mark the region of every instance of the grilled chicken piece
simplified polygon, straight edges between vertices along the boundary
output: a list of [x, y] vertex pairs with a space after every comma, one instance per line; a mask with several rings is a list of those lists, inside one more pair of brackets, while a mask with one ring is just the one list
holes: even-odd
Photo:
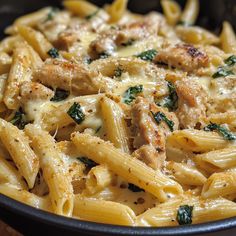
[[136, 158], [140, 160], [150, 167], [154, 169], [161, 169], [166, 158], [165, 153], [166, 152], [160, 151], [160, 152], [156, 150], [153, 146], [149, 144], [150, 145], [144, 145], [142, 146], [133, 153], [133, 154]]
[[53, 43], [57, 38], [59, 34], [65, 30], [66, 30], [70, 21], [70, 15], [69, 13], [65, 11], [59, 12], [55, 11], [55, 13], [53, 9], [48, 14], [48, 18], [46, 18], [41, 22], [39, 22], [37, 26], [40, 31], [43, 32], [48, 40]]
[[178, 97], [178, 108], [176, 112], [176, 114], [179, 120], [181, 129], [182, 128], [195, 128], [197, 124], [203, 120], [206, 116], [206, 106], [208, 99], [207, 93], [205, 91], [200, 85], [193, 81], [192, 80], [190, 84], [188, 79], [186, 78], [187, 79], [180, 80], [176, 82], [175, 87], [176, 85], [176, 90]]
[[152, 116], [151, 112], [155, 113], [159, 111], [163, 112], [167, 118], [175, 120], [174, 130], [178, 127], [178, 123], [177, 119], [174, 114], [175, 113], [170, 113], [163, 109], [158, 107], [154, 104], [150, 104], [145, 98], [138, 97], [131, 110], [132, 118], [132, 123], [134, 134], [134, 138], [133, 147], [139, 149], [134, 152], [135, 156], [151, 167], [155, 169], [160, 168], [164, 164], [165, 156], [165, 147], [166, 137], [170, 132], [169, 127], [163, 122], [158, 125], [154, 120]]
[[205, 52], [203, 52], [191, 45], [187, 44], [178, 44], [173, 47], [174, 46], [170, 46], [163, 50], [159, 52], [154, 60], [154, 62], [158, 63], [162, 63], [166, 64], [171, 67], [175, 67], [176, 68], [181, 69], [187, 72], [192, 72], [202, 67], [207, 67], [209, 64], [209, 59]]
[[54, 92], [50, 89], [39, 83], [35, 82], [25, 82], [21, 85], [20, 90], [21, 101], [24, 103], [28, 101], [35, 100], [49, 100], [54, 96]]
[[99, 88], [98, 84], [96, 84], [96, 80], [93, 80], [94, 77], [98, 76], [98, 72], [89, 71], [85, 65], [81, 65], [70, 62], [63, 61], [57, 60], [48, 60], [39, 70], [34, 73], [33, 77], [34, 81], [38, 81], [45, 85], [53, 88], [54, 89], [59, 88], [67, 91], [71, 91], [75, 95], [80, 95], [93, 94], [98, 92]]
[[157, 35], [159, 28], [161, 20], [160, 16], [153, 14], [148, 15], [143, 21], [133, 22], [129, 24], [122, 25], [116, 28], [111, 28], [100, 33], [100, 34], [90, 45], [90, 54], [93, 59], [99, 58], [100, 55], [104, 53], [108, 54], [112, 54], [115, 49], [119, 46], [128, 45], [134, 41], [143, 39], [148, 37], [152, 35]]

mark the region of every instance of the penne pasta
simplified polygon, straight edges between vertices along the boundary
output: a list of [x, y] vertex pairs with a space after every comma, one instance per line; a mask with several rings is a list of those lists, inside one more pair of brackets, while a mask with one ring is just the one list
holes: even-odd
[[[73, 120], [67, 113], [70, 108], [75, 102], [80, 104], [85, 112], [85, 116], [90, 116], [96, 112], [96, 108], [100, 97], [102, 96], [100, 95], [92, 95], [90, 96], [86, 96], [73, 98], [61, 104], [51, 104], [51, 107], [47, 110], [41, 114], [42, 118], [43, 119], [39, 121], [40, 126], [44, 129], [48, 131], [52, 131], [67, 125], [74, 122], [73, 121]], [[92, 114], [89, 113], [89, 111], [92, 111]]]
[[210, 176], [204, 185], [202, 191], [201, 196], [206, 199], [216, 197], [222, 196], [220, 197], [225, 197], [228, 195], [234, 195], [235, 197], [236, 191], [236, 185], [235, 183], [236, 173], [232, 172], [227, 172], [223, 173], [215, 173]]
[[99, 10], [99, 8], [91, 3], [90, 3], [86, 1], [80, 0], [68, 0], [63, 2], [64, 6], [73, 13], [80, 16], [81, 17], [86, 18], [84, 17], [88, 17], [95, 13]]
[[209, 152], [200, 155], [196, 155], [194, 158], [194, 161], [203, 169], [210, 172], [216, 172], [234, 167], [236, 166], [236, 148], [234, 147], [229, 147], [231, 148], [226, 148]]
[[181, 185], [200, 186], [202, 186], [207, 180], [207, 178], [196, 168], [183, 163], [176, 163], [172, 161], [167, 164], [167, 168], [171, 173], [176, 181], [180, 183]]
[[193, 206], [192, 220], [194, 224], [195, 223], [208, 222], [214, 220], [219, 220], [224, 218], [231, 217], [235, 215], [236, 207], [236, 203], [230, 201], [223, 198], [216, 198], [204, 200], [200, 198], [196, 197], [191, 198], [187, 197], [186, 199], [175, 199], [166, 203], [164, 203], [156, 207], [149, 210], [142, 214], [137, 217], [137, 226], [150, 226], [154, 227], [165, 226], [174, 226], [178, 225], [176, 218], [177, 212], [180, 205], [185, 206]]
[[235, 33], [232, 27], [229, 22], [225, 21], [223, 24], [223, 28], [220, 36], [222, 49], [227, 53], [236, 53], [236, 42]]
[[180, 22], [187, 26], [190, 25], [194, 25], [195, 21], [196, 22], [199, 12], [199, 0], [188, 0], [185, 7], [180, 19]]
[[168, 137], [167, 141], [167, 145], [171, 145], [185, 150], [187, 151], [198, 152], [206, 152], [211, 151], [216, 149], [220, 149], [226, 147], [231, 144], [231, 143], [220, 136], [216, 133], [212, 132], [208, 132], [191, 129], [187, 130], [188, 129], [184, 130], [179, 130], [174, 132]]
[[120, 148], [123, 152], [129, 153], [129, 141], [128, 132], [125, 121], [125, 115], [119, 105], [117, 104], [112, 100], [106, 97], [105, 97], [101, 99], [101, 106], [102, 114], [105, 126], [105, 130], [107, 138], [111, 143], [113, 143], [116, 148]]
[[94, 166], [89, 172], [88, 175], [86, 182], [86, 188], [85, 190], [91, 195], [96, 193], [97, 192], [101, 191], [106, 187], [110, 185], [112, 181], [113, 175], [105, 165]]
[[23, 190], [13, 185], [7, 184], [0, 184], [0, 193], [23, 203], [31, 206], [36, 208], [51, 212], [50, 201], [48, 197], [39, 197], [36, 195], [25, 190]]
[[24, 182], [22, 178], [18, 172], [16, 168], [15, 168], [6, 160], [2, 157], [0, 155], [0, 182], [3, 183], [9, 183], [20, 188], [20, 189], [24, 189], [27, 190], [26, 184]]
[[[164, 175], [158, 170], [155, 171], [148, 167], [143, 163], [135, 158], [128, 155], [115, 148], [111, 144], [100, 139], [99, 138], [84, 134], [76, 133], [72, 135], [72, 140], [78, 148], [83, 153], [95, 161], [101, 164], [107, 164], [108, 166], [113, 172], [118, 174], [125, 179], [149, 192], [156, 196], [160, 201], [166, 201], [168, 194], [178, 195], [182, 193], [182, 188], [174, 181], [170, 179]], [[92, 145], [95, 149], [88, 148]], [[108, 157], [112, 156], [112, 158]]]
[[0, 120], [0, 138], [2, 142], [6, 148], [9, 152], [14, 162], [19, 170], [19, 172], [25, 179], [29, 187], [29, 188], [33, 188], [36, 177], [38, 173], [39, 167], [39, 162], [38, 158], [33, 151], [30, 146], [29, 141], [24, 132], [20, 130], [16, 127], [12, 125], [12, 124], [1, 119]]
[[51, 56], [48, 53], [53, 47], [51, 43], [45, 38], [43, 34], [27, 26], [21, 25], [20, 24], [17, 28], [20, 35], [26, 40], [28, 44], [32, 46], [34, 49], [40, 56], [43, 60], [45, 60]]
[[8, 77], [3, 99], [6, 105], [9, 109], [17, 109], [19, 106], [19, 99], [18, 101], [19, 93], [19, 86], [22, 82], [26, 81], [30, 81], [32, 72], [31, 69], [31, 61], [30, 52], [27, 46], [23, 43], [24, 44], [19, 44], [15, 50], [13, 56], [13, 60]]
[[107, 6], [106, 11], [109, 13], [110, 19], [109, 18], [110, 23], [114, 23], [117, 22], [122, 19], [127, 8], [128, 0], [116, 0], [109, 6]]
[[55, 145], [55, 140], [47, 132], [42, 130], [36, 126], [32, 125], [27, 125], [25, 129], [26, 134], [31, 138], [32, 142], [32, 146], [37, 154], [40, 160], [40, 165], [42, 169], [45, 180], [49, 188], [49, 194], [53, 210], [55, 213], [66, 216], [71, 216], [73, 211], [74, 200], [73, 190], [68, 170], [63, 164], [62, 155]]
[[178, 3], [174, 1], [170, 0], [162, 0], [161, 3], [162, 8], [167, 21], [169, 25], [174, 25], [179, 21], [181, 14], [181, 9]]
[[114, 202], [101, 200], [91, 199], [82, 197], [78, 195], [76, 196], [75, 197], [75, 205], [73, 213], [74, 216], [78, 217], [83, 220], [92, 221], [100, 223], [114, 224], [123, 225], [133, 225], [134, 227], [136, 217], [132, 209], [122, 204]]

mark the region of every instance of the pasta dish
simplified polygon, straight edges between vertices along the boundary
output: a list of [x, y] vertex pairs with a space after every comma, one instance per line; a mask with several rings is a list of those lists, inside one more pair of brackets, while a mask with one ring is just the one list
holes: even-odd
[[135, 14], [127, 10], [127, 0], [116, 0], [112, 3], [100, 8], [87, 1], [81, 0], [64, 0], [64, 10], [47, 7], [19, 18], [5, 31], [8, 36], [0, 44], [0, 193], [36, 208], [64, 216], [83, 220], [117, 225], [158, 227], [194, 224], [227, 218], [236, 216], [236, 122], [236, 42], [234, 30], [229, 22], [224, 22], [219, 36], [195, 25], [199, 11], [199, 0], [188, 0], [183, 10], [177, 2], [170, 0], [161, 0], [163, 13], [152, 12], [146, 15]]

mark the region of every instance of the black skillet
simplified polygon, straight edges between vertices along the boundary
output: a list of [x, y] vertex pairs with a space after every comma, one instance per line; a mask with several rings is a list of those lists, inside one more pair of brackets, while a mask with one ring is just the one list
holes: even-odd
[[[21, 232], [25, 235], [40, 236], [52, 235], [52, 236], [91, 235], [101, 236], [114, 235], [121, 235], [125, 236], [136, 235], [142, 236], [149, 235], [194, 235], [217, 236], [221, 236], [225, 235], [232, 236], [236, 235], [236, 218], [227, 219], [210, 223], [186, 226], [158, 228], [138, 228], [114, 226], [85, 222], [61, 217], [35, 209], [13, 200], [0, 194], [0, 218]], [[198, 20], [198, 24], [217, 32], [219, 32], [222, 21], [227, 20], [231, 22], [236, 29], [236, 0], [201, 0], [201, 14]], [[12, 23], [16, 17], [49, 5], [60, 6], [60, 0], [0, 0], [0, 36], [4, 37], [3, 31], [5, 27]], [[130, 0], [129, 7], [131, 10], [139, 13], [146, 13], [152, 10], [160, 10], [160, 4], [158, 0]], [[100, 5], [110, 1], [97, 0], [93, 0], [96, 4]], [[180, 0], [181, 5], [185, 2]]]

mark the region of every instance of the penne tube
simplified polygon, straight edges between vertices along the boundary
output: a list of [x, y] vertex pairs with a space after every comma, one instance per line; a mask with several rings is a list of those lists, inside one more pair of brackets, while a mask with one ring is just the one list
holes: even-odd
[[18, 26], [18, 31], [19, 33], [27, 42], [40, 56], [43, 60], [45, 60], [50, 57], [48, 53], [53, 47], [53, 45], [46, 39], [42, 33], [31, 28], [27, 26], [21, 25]]
[[97, 192], [101, 191], [106, 187], [110, 185], [111, 185], [112, 180], [113, 176], [113, 172], [112, 174], [107, 167], [108, 166], [102, 165], [98, 165], [100, 166], [93, 167], [89, 172], [86, 181], [86, 191], [91, 195], [96, 193]]
[[83, 220], [91, 221], [99, 223], [114, 224], [119, 225], [134, 226], [136, 217], [134, 211], [133, 213], [132, 209], [125, 205], [118, 203], [110, 201], [101, 200], [86, 198], [76, 195], [75, 198], [75, 205], [73, 213], [73, 216], [78, 217]]
[[0, 155], [0, 183], [9, 183], [21, 189], [23, 189], [27, 190], [27, 187], [21, 176], [18, 172], [16, 168], [15, 168], [6, 160], [2, 157]]
[[11, 67], [12, 59], [8, 54], [4, 52], [0, 52], [0, 75], [4, 74], [9, 73], [10, 67]]
[[199, 0], [188, 0], [185, 7], [180, 19], [180, 22], [187, 26], [190, 25], [194, 25], [194, 24], [196, 21], [199, 14], [199, 8], [200, 8], [199, 4]]
[[40, 197], [34, 194], [10, 184], [0, 184], [0, 194], [6, 195], [6, 196], [18, 201], [20, 201], [20, 202], [39, 209], [51, 212], [51, 206], [50, 199], [47, 197]]
[[187, 27], [179, 25], [179, 26], [176, 27], [176, 30], [177, 34], [184, 42], [194, 44], [201, 44], [205, 45], [218, 44], [220, 43], [220, 39], [217, 36], [210, 32], [200, 27], [195, 26], [191, 26]]
[[127, 9], [128, 0], [114, 0], [112, 4], [106, 7], [106, 11], [107, 11], [110, 17], [109, 22], [111, 23], [115, 23], [122, 19], [122, 18], [124, 15]]
[[196, 167], [190, 166], [184, 163], [176, 163], [172, 161], [168, 163], [166, 167], [171, 173], [176, 181], [182, 185], [198, 186], [202, 186], [207, 180], [207, 179]]
[[176, 1], [168, 0], [161, 0], [161, 5], [165, 16], [168, 23], [168, 24], [173, 25], [174, 25], [179, 21], [181, 14], [181, 9], [179, 5]]
[[126, 180], [134, 184], [157, 197], [162, 202], [167, 200], [169, 195], [178, 195], [182, 193], [182, 189], [180, 185], [174, 181], [167, 177], [159, 170], [154, 170], [142, 162], [136, 159], [136, 158], [124, 153], [118, 149], [108, 142], [105, 142], [99, 138], [95, 137], [85, 134], [74, 133], [72, 136], [72, 140], [80, 151], [90, 158], [96, 162], [100, 164], [105, 164], [115, 173], [122, 177]]
[[207, 199], [205, 200], [198, 197], [191, 197], [193, 196], [181, 199], [175, 199], [159, 205], [158, 206], [148, 210], [142, 214], [137, 217], [136, 226], [150, 226], [154, 227], [173, 226], [177, 226], [178, 224], [176, 218], [179, 207], [184, 205], [193, 206], [192, 219], [192, 223], [194, 224], [211, 221], [218, 220], [231, 217], [236, 216], [236, 203], [230, 201], [223, 198], [219, 198]]
[[[102, 95], [90, 95], [88, 96], [83, 96], [70, 99], [67, 101], [57, 104], [51, 104], [51, 107], [47, 110], [43, 111], [41, 115], [42, 119], [38, 122], [40, 126], [44, 129], [48, 131], [52, 131], [60, 128], [69, 124], [73, 123], [73, 120], [67, 113], [70, 108], [75, 102], [80, 104], [85, 114], [85, 119], [83, 123], [82, 124], [86, 122], [86, 119], [93, 115], [96, 111], [99, 100], [100, 99]], [[92, 110], [92, 113], [88, 113], [91, 112]]]
[[8, 76], [6, 88], [4, 94], [4, 98], [3, 98], [6, 105], [9, 109], [17, 109], [19, 105], [19, 99], [18, 101], [19, 93], [19, 86], [22, 82], [26, 81], [30, 81], [32, 72], [31, 69], [31, 59], [30, 52], [28, 48], [25, 43], [20, 43], [14, 51], [13, 57], [13, 61], [10, 69], [9, 76]]
[[223, 29], [220, 36], [222, 49], [227, 53], [236, 53], [236, 41], [235, 32], [234, 32], [233, 28], [229, 22], [225, 21], [223, 24]]
[[3, 102], [3, 97], [7, 82], [8, 74], [3, 74], [1, 75], [0, 76], [0, 101], [2, 104], [2, 108], [0, 108], [0, 110], [6, 110], [6, 107]]
[[189, 159], [193, 156], [193, 152], [192, 154], [189, 150], [189, 152], [187, 152], [178, 148], [172, 146], [168, 144], [166, 146], [166, 152], [167, 160], [169, 161], [182, 162]]
[[42, 130], [36, 126], [30, 124], [25, 127], [25, 132], [30, 138], [32, 142], [31, 144], [34, 150], [37, 154], [40, 160], [40, 165], [42, 169], [44, 178], [49, 188], [49, 195], [51, 200], [53, 211], [57, 214], [67, 216], [72, 216], [74, 202], [73, 197], [73, 188], [71, 183], [71, 179], [67, 168], [62, 159], [62, 154], [56, 146], [53, 137], [48, 134], [48, 132]]
[[23, 16], [18, 18], [14, 23], [14, 25], [18, 26], [20, 25], [24, 25], [32, 27], [39, 23], [39, 22], [45, 18], [46, 18], [47, 14], [51, 11], [51, 7], [45, 7], [47, 8], [43, 8], [37, 11]]
[[121, 149], [123, 152], [130, 153], [129, 148], [129, 140], [127, 127], [125, 121], [125, 115], [123, 111], [117, 103], [110, 99], [106, 97], [103, 97], [100, 102], [101, 104], [102, 115], [103, 117], [105, 128], [106, 136], [109, 141], [114, 144], [115, 147]]
[[68, 1], [64, 1], [63, 4], [65, 7], [67, 9], [72, 12], [72, 13], [81, 17], [84, 18], [88, 17], [97, 12], [99, 9], [98, 7], [91, 3], [83, 0], [66, 0]]
[[33, 188], [35, 181], [37, 175], [39, 170], [39, 162], [38, 158], [33, 151], [30, 146], [30, 142], [24, 132], [20, 130], [16, 127], [10, 123], [5, 121], [5, 120], [0, 119], [0, 137], [2, 142], [9, 152], [20, 173], [25, 179], [30, 189]]
[[190, 129], [187, 129], [183, 130], [178, 130], [172, 133], [167, 139], [167, 145], [168, 145], [180, 148], [187, 151], [198, 152], [208, 152], [217, 149], [219, 149], [232, 145], [232, 142], [226, 140], [218, 134], [214, 132], [207, 132], [198, 130]]
[[231, 168], [236, 167], [236, 147], [228, 147], [230, 148], [226, 148], [222, 149], [213, 151], [195, 156], [194, 159], [194, 160], [197, 164], [199, 166], [203, 169], [209, 172], [216, 172]]
[[15, 48], [15, 46], [21, 42], [23, 42], [23, 40], [21, 36], [19, 35], [13, 35], [15, 36], [11, 36], [7, 37], [0, 42], [0, 51], [3, 52], [8, 53], [12, 53]]
[[236, 173], [234, 172], [226, 172], [222, 173], [215, 173], [210, 176], [204, 185], [202, 191], [201, 196], [206, 199], [216, 197], [222, 196], [220, 197], [225, 197], [228, 195], [236, 195]]

